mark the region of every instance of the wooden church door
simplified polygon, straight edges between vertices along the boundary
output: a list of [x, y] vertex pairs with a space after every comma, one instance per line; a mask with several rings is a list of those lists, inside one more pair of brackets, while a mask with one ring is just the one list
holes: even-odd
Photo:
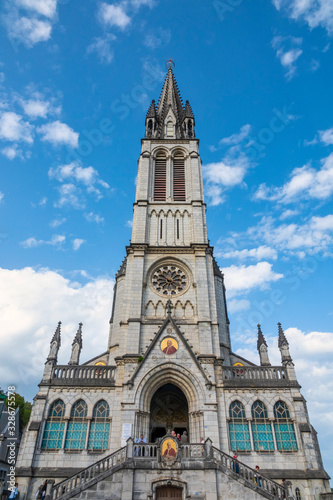
[[175, 487], [171, 486], [165, 486], [158, 488], [156, 491], [156, 499], [158, 500], [177, 499], [181, 499], [182, 497], [182, 488]]

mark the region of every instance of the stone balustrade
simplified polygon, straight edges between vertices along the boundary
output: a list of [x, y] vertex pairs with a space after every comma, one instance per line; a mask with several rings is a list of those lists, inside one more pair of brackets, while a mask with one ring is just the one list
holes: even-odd
[[232, 387], [237, 386], [244, 387], [248, 386], [253, 387], [263, 387], [268, 386], [273, 387], [277, 386], [281, 387], [294, 385], [296, 382], [289, 379], [288, 373], [286, 368], [282, 366], [230, 366], [232, 367], [224, 366], [222, 368], [222, 384], [226, 387]]
[[58, 385], [91, 386], [89, 385], [98, 386], [109, 386], [114, 384], [115, 371], [116, 367], [112, 366], [99, 366], [83, 365], [79, 366], [67, 365], [57, 365], [52, 368], [51, 377], [50, 381], [52, 385]]

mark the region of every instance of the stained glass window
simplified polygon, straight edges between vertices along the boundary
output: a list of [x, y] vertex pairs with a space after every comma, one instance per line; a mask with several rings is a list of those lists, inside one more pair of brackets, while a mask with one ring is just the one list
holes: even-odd
[[93, 418], [91, 422], [89, 434], [88, 447], [89, 450], [102, 451], [108, 449], [109, 433], [110, 427], [110, 423], [108, 419], [109, 415], [109, 406], [107, 402], [101, 399], [94, 407], [93, 412]]
[[230, 446], [233, 451], [246, 451], [251, 450], [251, 442], [248, 424], [245, 418], [245, 409], [242, 403], [238, 401], [234, 401], [229, 408], [229, 414], [230, 420], [229, 424]]
[[295, 432], [294, 425], [290, 420], [290, 415], [288, 407], [283, 401], [277, 401], [274, 406], [274, 416], [276, 420], [274, 424], [275, 435], [277, 444], [277, 449], [280, 451], [297, 451], [298, 447], [297, 446], [296, 436]]
[[41, 449], [54, 450], [59, 450], [62, 446], [63, 437], [65, 426], [65, 422], [63, 419], [65, 412], [65, 405], [62, 400], [58, 399], [50, 406], [48, 418], [45, 424], [44, 432], [42, 442]]
[[257, 401], [253, 403], [251, 411], [253, 420], [252, 425], [252, 430], [254, 445], [254, 449], [257, 451], [274, 451], [274, 443], [272, 429], [271, 424], [268, 420], [267, 410], [265, 405], [261, 401]]
[[78, 400], [73, 406], [71, 410], [71, 415], [68, 424], [65, 442], [65, 449], [70, 450], [80, 450], [84, 449], [85, 445], [86, 436], [87, 430], [87, 423], [86, 419], [87, 413], [87, 404], [82, 400]]

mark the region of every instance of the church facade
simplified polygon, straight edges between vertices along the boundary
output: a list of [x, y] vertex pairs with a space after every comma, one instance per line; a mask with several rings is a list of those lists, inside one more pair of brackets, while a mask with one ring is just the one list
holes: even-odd
[[[116, 276], [108, 344], [105, 352], [81, 365], [79, 360], [82, 347], [82, 328], [80, 324], [74, 339], [68, 365], [57, 365], [57, 357], [61, 342], [61, 326], [59, 322], [52, 340], [39, 391], [34, 400], [30, 421], [23, 435], [17, 466], [21, 494], [27, 500], [35, 499], [38, 486], [47, 479], [47, 499], [110, 499], [134, 500], [171, 498], [216, 500], [276, 498], [316, 500], [333, 498], [322, 460], [315, 431], [310, 422], [305, 400], [301, 393], [286, 337], [280, 323], [276, 329], [282, 365], [271, 366], [264, 336], [258, 324], [258, 366], [232, 352], [223, 273], [218, 266], [208, 239], [199, 142], [195, 134], [195, 119], [188, 101], [183, 105], [172, 68], [170, 63], [159, 102], [152, 101], [146, 117], [144, 138], [141, 143], [131, 243], [126, 249], [126, 256]], [[180, 442], [174, 434], [183, 436]]]

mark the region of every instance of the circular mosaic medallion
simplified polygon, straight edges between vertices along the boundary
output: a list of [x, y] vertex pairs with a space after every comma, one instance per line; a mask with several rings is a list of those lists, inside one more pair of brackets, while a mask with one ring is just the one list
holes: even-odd
[[187, 287], [187, 277], [185, 273], [180, 267], [173, 265], [164, 265], [155, 270], [152, 276], [152, 285], [155, 291], [160, 294], [164, 296], [174, 296], [178, 294], [183, 292]]

